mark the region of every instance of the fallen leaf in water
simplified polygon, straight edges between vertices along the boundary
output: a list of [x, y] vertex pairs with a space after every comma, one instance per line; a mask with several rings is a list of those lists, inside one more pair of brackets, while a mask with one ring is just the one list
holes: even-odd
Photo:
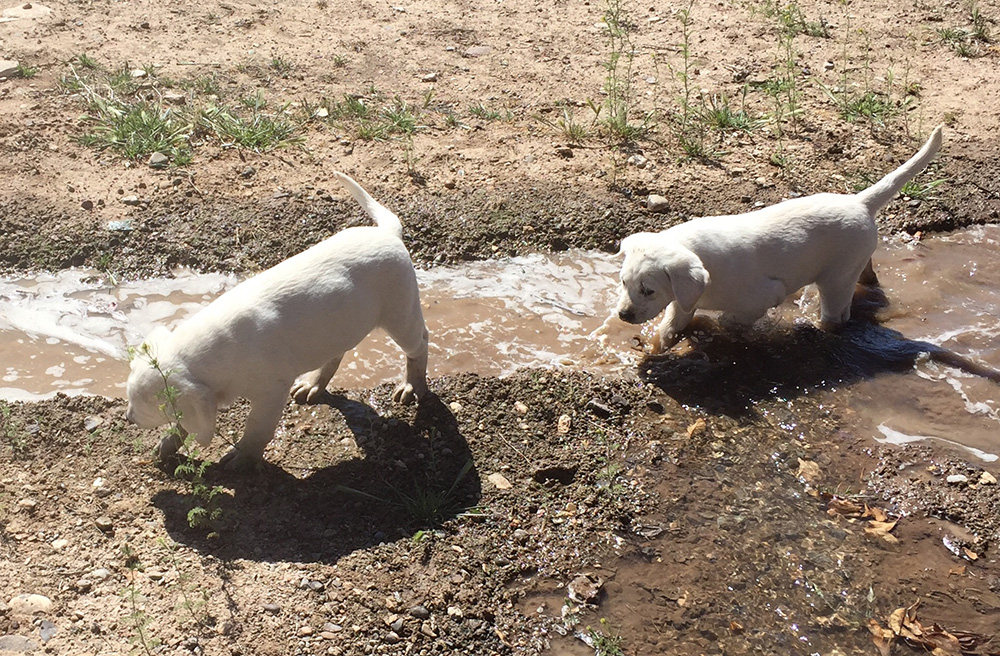
[[978, 560], [979, 556], [974, 552], [967, 548], [963, 547], [963, 552], [968, 559], [972, 561]]
[[949, 575], [964, 576], [966, 572], [966, 566], [963, 565], [958, 567], [952, 568], [949, 569]]
[[866, 504], [863, 517], [870, 517], [876, 521], [880, 522], [884, 522], [888, 521], [888, 516], [884, 511], [876, 507], [871, 507]]
[[872, 536], [881, 538], [886, 541], [892, 543], [898, 542], [898, 539], [889, 534], [896, 525], [897, 521], [880, 521], [870, 520], [868, 524], [864, 529], [865, 533]]
[[695, 422], [688, 426], [687, 430], [687, 434], [689, 438], [701, 433], [705, 431], [707, 427], [706, 421], [702, 418], [698, 418]]
[[833, 515], [842, 515], [848, 517], [861, 517], [865, 511], [865, 506], [856, 502], [838, 497], [834, 496], [828, 500], [828, 514]]
[[869, 619], [868, 624], [869, 631], [872, 635], [873, 641], [882, 656], [889, 656], [895, 637], [893, 631], [882, 628], [880, 624], [874, 619]]
[[795, 476], [808, 485], [816, 485], [822, 478], [822, 473], [820, 467], [816, 462], [799, 458], [798, 460], [799, 468]]
[[[935, 656], [963, 656], [963, 643], [958, 637], [935, 624], [925, 627], [917, 618], [916, 611], [920, 602], [918, 601], [910, 606], [894, 610], [888, 619], [889, 629], [885, 629], [874, 619], [869, 620], [869, 630], [872, 634], [874, 643], [883, 656], [888, 656], [894, 641], [899, 637], [912, 646], [922, 648]], [[962, 633], [966, 646], [975, 644], [980, 636]]]

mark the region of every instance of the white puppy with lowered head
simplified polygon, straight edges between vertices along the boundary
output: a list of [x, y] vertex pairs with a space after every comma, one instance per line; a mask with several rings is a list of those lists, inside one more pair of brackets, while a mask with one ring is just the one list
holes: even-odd
[[690, 322], [696, 309], [723, 311], [722, 321], [749, 325], [802, 287], [815, 282], [820, 294], [822, 328], [832, 329], [848, 321], [855, 286], [877, 246], [875, 214], [933, 159], [943, 141], [940, 125], [914, 157], [870, 187], [854, 195], [825, 193], [789, 200], [747, 214], [696, 218], [658, 233], [637, 233], [622, 239], [620, 253], [625, 256], [621, 272], [622, 289], [616, 310], [620, 320], [639, 325], [666, 311], [654, 337], [654, 352], [670, 347]]
[[[375, 328], [383, 328], [406, 354], [406, 379], [394, 390], [394, 401], [409, 403], [427, 393], [428, 332], [423, 319], [416, 276], [409, 254], [403, 243], [401, 221], [349, 177], [336, 171], [335, 176], [378, 226], [351, 227], [237, 285], [170, 332], [164, 328], [156, 328], [134, 353], [127, 385], [127, 420], [147, 429], [178, 420], [184, 434], [193, 435], [202, 446], [208, 446], [215, 432], [217, 411], [242, 396], [251, 402], [251, 409], [241, 441], [221, 461], [231, 468], [258, 463], [280, 420], [290, 388], [297, 402], [315, 402], [324, 392], [344, 356]], [[171, 458], [182, 444], [182, 436], [167, 436], [159, 444], [159, 458]], [[176, 400], [168, 403], [164, 396], [167, 385], [176, 392]]]

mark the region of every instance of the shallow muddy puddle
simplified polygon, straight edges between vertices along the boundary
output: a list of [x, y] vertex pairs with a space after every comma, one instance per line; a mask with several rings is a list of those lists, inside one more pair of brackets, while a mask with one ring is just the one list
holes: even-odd
[[[419, 272], [425, 315], [431, 335], [430, 372], [431, 377], [467, 371], [500, 376], [524, 366], [570, 366], [609, 373], [633, 368], [639, 357], [631, 343], [639, 331], [614, 320], [603, 344], [592, 336], [614, 305], [619, 262], [615, 256], [594, 252], [566, 252], [435, 268]], [[69, 270], [30, 279], [0, 281], [0, 375], [0, 398], [29, 400], [61, 392], [123, 396], [127, 368], [125, 351], [158, 323], [172, 326], [238, 282], [234, 276], [179, 271], [174, 278], [119, 282], [94, 272]], [[890, 303], [883, 332], [861, 335], [860, 357], [920, 341], [946, 348], [983, 364], [1000, 368], [1000, 259], [994, 256], [1000, 242], [1000, 226], [984, 226], [912, 243], [890, 238], [876, 252], [876, 267]], [[824, 392], [849, 405], [874, 439], [900, 442], [931, 438], [968, 448], [967, 455], [990, 463], [1000, 451], [1000, 385], [931, 361], [920, 361], [913, 370], [867, 376]], [[400, 376], [403, 357], [385, 334], [374, 333], [347, 357], [333, 381], [334, 388], [368, 387]], [[812, 322], [817, 312], [815, 293], [807, 290], [765, 322]]]

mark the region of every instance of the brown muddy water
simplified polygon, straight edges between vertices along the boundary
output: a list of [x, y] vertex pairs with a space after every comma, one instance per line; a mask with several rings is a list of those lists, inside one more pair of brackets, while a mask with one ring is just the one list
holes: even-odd
[[[609, 373], [634, 370], [640, 356], [632, 346], [637, 330], [614, 321], [601, 341], [593, 337], [615, 302], [618, 262], [614, 255], [581, 251], [550, 255], [536, 255], [418, 271], [431, 343], [430, 376], [467, 371], [501, 376], [523, 366], [568, 366]], [[122, 281], [91, 271], [69, 270], [27, 279], [0, 279], [0, 399], [35, 400], [58, 392], [122, 397], [127, 373], [126, 350], [158, 324], [174, 325], [238, 282], [234, 276], [178, 271], [173, 279]], [[948, 349], [983, 364], [1000, 368], [1000, 283], [1000, 226], [983, 226], [918, 241], [886, 239], [876, 253], [876, 267], [890, 303], [881, 328], [847, 336], [861, 360], [897, 357], [890, 352], [901, 348], [912, 353], [929, 345]], [[916, 364], [901, 371], [859, 376], [848, 384], [825, 383], [829, 393], [850, 406], [875, 440], [897, 443], [930, 439], [965, 450], [966, 456], [992, 463], [1000, 452], [1000, 389], [994, 382], [918, 357]], [[375, 332], [346, 358], [332, 385], [344, 388], [367, 387], [400, 376], [403, 358], [387, 336]], [[811, 322], [817, 314], [816, 294], [809, 288], [762, 322], [772, 326]]]

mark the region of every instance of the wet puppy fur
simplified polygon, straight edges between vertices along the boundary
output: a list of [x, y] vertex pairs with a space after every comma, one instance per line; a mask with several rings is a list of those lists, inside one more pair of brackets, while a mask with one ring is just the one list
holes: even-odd
[[[201, 446], [208, 446], [214, 434], [218, 410], [242, 396], [252, 405], [242, 438], [220, 463], [235, 469], [259, 463], [281, 417], [290, 390], [297, 403], [312, 403], [321, 398], [344, 356], [375, 328], [383, 328], [406, 354], [406, 377], [395, 389], [393, 400], [407, 404], [426, 395], [428, 333], [423, 319], [415, 271], [402, 239], [402, 228], [397, 216], [374, 200], [362, 187], [343, 173], [333, 173], [378, 225], [348, 228], [234, 287], [172, 331], [159, 327], [135, 350], [127, 385], [127, 418], [145, 429], [177, 421], [183, 434], [164, 437], [158, 448], [161, 461], [173, 457], [187, 435], [193, 435]], [[174, 402], [164, 397], [168, 385], [177, 394]]]
[[625, 256], [621, 271], [622, 288], [616, 310], [619, 319], [632, 324], [643, 324], [665, 311], [654, 338], [653, 351], [661, 351], [675, 343], [698, 309], [722, 311], [722, 322], [748, 326], [807, 284], [817, 284], [821, 307], [820, 325], [831, 330], [849, 321], [855, 284], [875, 281], [870, 259], [877, 245], [875, 214], [933, 159], [942, 144], [942, 127], [937, 127], [914, 157], [867, 189], [852, 195], [825, 193], [789, 200], [746, 214], [697, 218], [658, 233], [637, 233], [622, 239], [620, 253]]

